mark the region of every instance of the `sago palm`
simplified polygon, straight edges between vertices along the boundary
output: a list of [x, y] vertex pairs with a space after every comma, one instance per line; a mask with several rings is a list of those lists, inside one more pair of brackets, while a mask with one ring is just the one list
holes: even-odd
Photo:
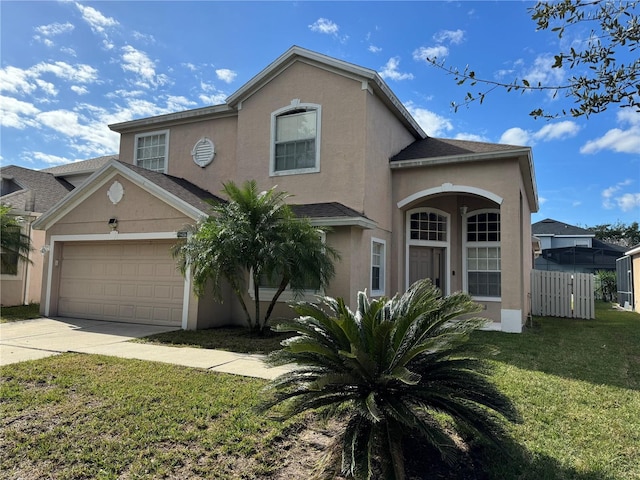
[[357, 311], [351, 312], [342, 299], [322, 298], [322, 304], [299, 303], [294, 307], [300, 317], [277, 324], [277, 331], [297, 332], [298, 336], [285, 341], [284, 348], [270, 355], [268, 362], [273, 365], [298, 364], [294, 370], [275, 379], [269, 386], [270, 397], [262, 406], [266, 410], [280, 404], [286, 419], [310, 409], [333, 408], [346, 412], [348, 419], [342, 437], [342, 471], [357, 478], [405, 478], [402, 442], [408, 436], [421, 436], [448, 461], [452, 461], [457, 447], [450, 433], [452, 427], [500, 442], [503, 431], [501, 416], [512, 421], [518, 420], [517, 411], [509, 399], [490, 382], [486, 363], [472, 355], [474, 348], [467, 341], [469, 334], [487, 321], [468, 317], [480, 308], [466, 294], [458, 293], [445, 297], [427, 279], [415, 283], [405, 294], [389, 299], [369, 300], [365, 293], [359, 293]]

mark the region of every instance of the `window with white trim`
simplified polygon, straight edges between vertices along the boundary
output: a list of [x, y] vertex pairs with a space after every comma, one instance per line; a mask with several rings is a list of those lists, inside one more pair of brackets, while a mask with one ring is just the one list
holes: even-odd
[[500, 211], [483, 211], [468, 216], [466, 223], [467, 248], [466, 263], [468, 293], [475, 297], [499, 298], [501, 294], [501, 262], [500, 239]]
[[135, 164], [140, 167], [153, 171], [165, 173], [167, 170], [169, 130], [161, 131], [135, 135]]
[[378, 296], [385, 294], [385, 269], [386, 245], [385, 241], [374, 238], [372, 238], [371, 245], [371, 278], [370, 289], [371, 295]]
[[410, 214], [410, 240], [437, 241], [447, 241], [447, 217], [432, 211], [420, 211]]
[[272, 157], [270, 171], [270, 175], [276, 175], [302, 173], [311, 173], [319, 171], [320, 134], [320, 105], [302, 104], [295, 99], [291, 105], [272, 114]]

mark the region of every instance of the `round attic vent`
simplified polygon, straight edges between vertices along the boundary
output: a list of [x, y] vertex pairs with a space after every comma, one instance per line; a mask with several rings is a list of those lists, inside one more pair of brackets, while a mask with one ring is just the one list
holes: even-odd
[[192, 157], [195, 163], [199, 166], [204, 168], [212, 162], [214, 158], [215, 154], [215, 147], [213, 142], [208, 138], [201, 138], [194, 146], [192, 150]]

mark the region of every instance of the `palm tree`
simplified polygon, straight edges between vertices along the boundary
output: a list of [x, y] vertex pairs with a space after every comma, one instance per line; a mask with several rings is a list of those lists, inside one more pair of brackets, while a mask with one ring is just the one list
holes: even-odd
[[11, 206], [0, 204], [0, 249], [2, 253], [0, 257], [2, 262], [2, 270], [9, 272], [15, 269], [15, 259], [32, 263], [28, 256], [31, 250], [33, 250], [30, 237], [22, 232], [19, 219], [10, 214]]
[[300, 302], [294, 306], [299, 318], [280, 323], [274, 328], [279, 331], [298, 332], [297, 336], [283, 342], [284, 348], [270, 355], [268, 361], [271, 365], [298, 364], [294, 370], [275, 379], [268, 388], [272, 396], [262, 404], [264, 411], [280, 404], [285, 419], [311, 409], [328, 408], [335, 412], [347, 412], [347, 422], [342, 437], [342, 471], [357, 478], [405, 478], [402, 438], [420, 436], [448, 461], [452, 462], [457, 448], [448, 429], [451, 422], [460, 430], [499, 442], [503, 433], [500, 416], [515, 422], [519, 417], [511, 401], [489, 381], [487, 364], [470, 354], [476, 347], [466, 341], [471, 332], [485, 324], [486, 320], [468, 317], [479, 308], [467, 294], [457, 293], [444, 298], [428, 279], [416, 282], [405, 294], [389, 299], [369, 300], [364, 292], [359, 293], [357, 311], [353, 313], [342, 300], [324, 297], [321, 305]]
[[[222, 300], [220, 288], [222, 281], [226, 281], [238, 299], [251, 329], [263, 332], [275, 305], [282, 292], [289, 286], [296, 292], [300, 292], [304, 286], [305, 280], [311, 279], [320, 288], [325, 287], [334, 274], [333, 260], [338, 258], [337, 252], [329, 246], [323, 244], [321, 237], [323, 230], [311, 226], [308, 220], [297, 218], [285, 201], [288, 197], [287, 192], [278, 192], [274, 188], [259, 193], [256, 181], [247, 181], [241, 188], [232, 182], [225, 183], [223, 191], [230, 201], [213, 205], [211, 215], [194, 229], [187, 241], [174, 247], [173, 253], [185, 275], [188, 270], [193, 277], [194, 292], [198, 295], [204, 295], [206, 285], [212, 284], [217, 297]], [[265, 279], [275, 280], [277, 287], [265, 316], [261, 316], [260, 305], [260, 288]], [[254, 312], [253, 318], [245, 301], [247, 289], [245, 280], [247, 273], [253, 277]]]

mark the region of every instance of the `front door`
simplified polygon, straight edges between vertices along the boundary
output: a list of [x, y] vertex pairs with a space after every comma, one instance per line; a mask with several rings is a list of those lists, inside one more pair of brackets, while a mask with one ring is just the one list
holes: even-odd
[[446, 292], [446, 265], [445, 261], [446, 257], [446, 248], [440, 247], [416, 246], [413, 245], [409, 247], [409, 281], [410, 285], [419, 279], [429, 278], [435, 286], [439, 288], [443, 293]]

